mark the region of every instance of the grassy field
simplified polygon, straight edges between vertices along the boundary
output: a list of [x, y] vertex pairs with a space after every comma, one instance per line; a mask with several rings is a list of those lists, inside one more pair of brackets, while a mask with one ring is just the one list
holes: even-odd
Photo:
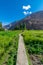
[[[33, 64], [33, 65], [39, 65], [43, 64], [43, 31], [39, 30], [40, 31], [36, 30], [37, 31], [33, 30], [27, 31], [28, 30], [24, 31], [22, 35], [23, 35], [24, 40], [26, 48], [28, 55], [30, 55], [30, 58]], [[40, 64], [38, 64], [38, 63], [39, 63]]]
[[[0, 65], [16, 65], [17, 53], [18, 45], [19, 33], [21, 33], [21, 31], [0, 31]], [[32, 65], [41, 65], [42, 64], [43, 65], [43, 31], [39, 30], [40, 31], [36, 30], [28, 30], [30, 31], [25, 30], [22, 34], [24, 39], [26, 49], [28, 57], [30, 64], [31, 65], [32, 62]]]
[[21, 31], [0, 31], [0, 65], [16, 65], [16, 59], [17, 55], [18, 43], [19, 36], [18, 36], [20, 32]]

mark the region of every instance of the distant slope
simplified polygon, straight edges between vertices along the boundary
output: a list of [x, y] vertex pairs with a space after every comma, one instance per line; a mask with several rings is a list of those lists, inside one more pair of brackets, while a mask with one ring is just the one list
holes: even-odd
[[32, 29], [39, 30], [43, 30], [43, 11], [39, 11], [39, 12], [34, 13], [29, 16], [28, 16], [21, 20], [17, 22], [14, 22], [4, 27], [5, 28], [6, 28], [10, 30], [19, 29], [26, 29], [24, 28], [28, 29]]

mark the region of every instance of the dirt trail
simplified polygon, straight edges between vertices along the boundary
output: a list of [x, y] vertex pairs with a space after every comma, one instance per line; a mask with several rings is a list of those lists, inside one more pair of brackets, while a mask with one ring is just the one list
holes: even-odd
[[19, 36], [19, 41], [18, 52], [17, 57], [17, 61], [16, 65], [29, 65], [28, 62], [28, 61], [25, 48], [23, 38], [20, 34]]

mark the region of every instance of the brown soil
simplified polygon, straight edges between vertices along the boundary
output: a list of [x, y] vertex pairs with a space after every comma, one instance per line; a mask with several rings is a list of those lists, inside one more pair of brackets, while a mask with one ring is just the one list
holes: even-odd
[[41, 63], [41, 58], [43, 58], [43, 55], [30, 55], [30, 60], [31, 58], [32, 65], [43, 65], [42, 61]]

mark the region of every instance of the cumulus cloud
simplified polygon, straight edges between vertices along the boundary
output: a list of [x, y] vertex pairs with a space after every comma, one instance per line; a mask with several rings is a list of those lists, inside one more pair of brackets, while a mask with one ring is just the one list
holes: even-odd
[[24, 11], [23, 14], [25, 15], [32, 14], [31, 10], [30, 12], [28, 11]]
[[24, 10], [28, 10], [32, 7], [30, 5], [24, 6], [23, 4], [23, 8]]
[[27, 10], [27, 12], [25, 11], [22, 13], [25, 15], [29, 14]]
[[32, 14], [31, 10], [29, 13]]
[[23, 4], [22, 9], [24, 9], [23, 14], [25, 15], [32, 14], [31, 10], [29, 13], [29, 9], [31, 8], [31, 5], [24, 6]]

